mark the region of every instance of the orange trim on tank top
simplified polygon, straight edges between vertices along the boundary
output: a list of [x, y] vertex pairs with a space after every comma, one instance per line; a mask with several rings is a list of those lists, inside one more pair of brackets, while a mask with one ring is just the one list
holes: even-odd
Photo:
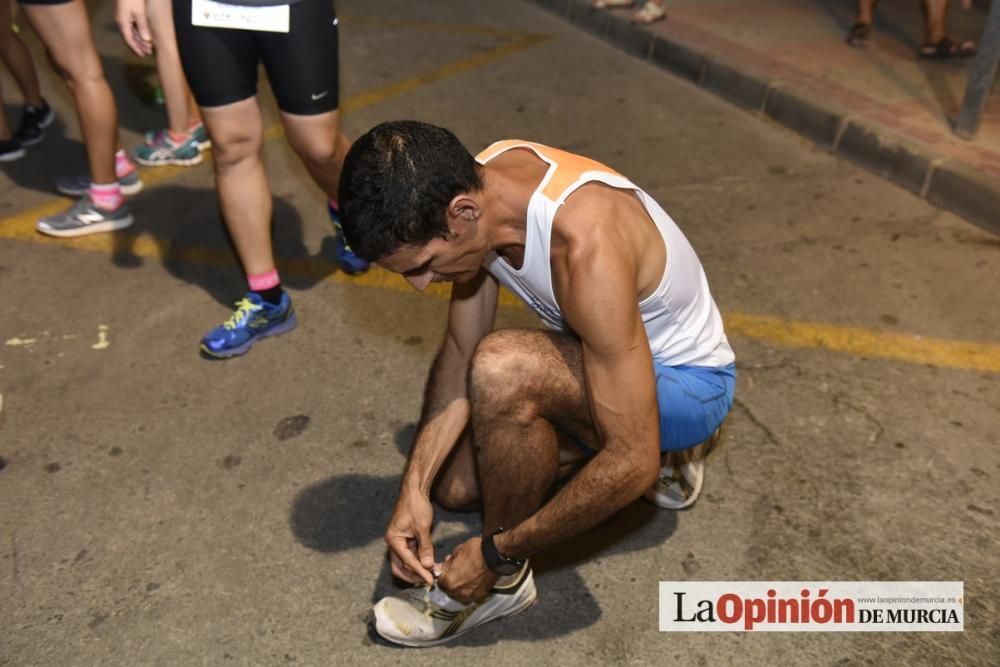
[[520, 147], [531, 147], [554, 167], [542, 194], [553, 201], [557, 201], [570, 186], [577, 182], [583, 173], [593, 171], [601, 172], [621, 177], [619, 173], [595, 160], [537, 143], [515, 140], [504, 140], [496, 143], [480, 153], [476, 159], [482, 163], [486, 163], [509, 149]]

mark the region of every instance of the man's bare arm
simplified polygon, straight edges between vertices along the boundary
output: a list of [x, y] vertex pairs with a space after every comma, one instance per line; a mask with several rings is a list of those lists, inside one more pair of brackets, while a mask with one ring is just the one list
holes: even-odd
[[446, 335], [429, 373], [418, 432], [411, 450], [403, 482], [418, 489], [429, 497], [431, 487], [443, 463], [455, 446], [468, 423], [470, 410], [467, 388], [467, 375], [473, 354], [480, 340], [492, 330], [495, 318], [498, 289], [496, 281], [484, 270], [475, 281], [453, 285]]
[[[566, 320], [581, 339], [588, 397], [595, 428], [604, 445], [594, 458], [548, 503], [532, 516], [496, 538], [497, 547], [504, 553], [524, 558], [592, 527], [636, 499], [654, 483], [660, 467], [659, 426], [653, 362], [638, 306], [638, 261], [626, 235], [603, 232], [580, 243], [570, 245], [562, 256], [553, 255], [553, 277], [556, 294]], [[593, 225], [608, 224], [594, 215]]]
[[433, 516], [430, 494], [433, 483], [441, 467], [459, 440], [468, 422], [470, 412], [467, 388], [468, 368], [478, 342], [492, 329], [495, 316], [498, 288], [495, 280], [483, 271], [474, 282], [453, 285], [447, 333], [429, 374], [420, 426], [409, 456], [395, 508], [386, 530], [385, 539], [388, 546], [393, 575], [413, 583], [433, 581], [434, 556], [430, 533]]

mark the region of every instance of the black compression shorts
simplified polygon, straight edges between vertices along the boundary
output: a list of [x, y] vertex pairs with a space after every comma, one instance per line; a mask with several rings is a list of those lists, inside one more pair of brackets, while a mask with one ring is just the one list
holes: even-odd
[[263, 63], [279, 108], [284, 112], [300, 115], [314, 115], [337, 109], [339, 104], [338, 53], [338, 25], [332, 0], [303, 0], [290, 5], [289, 33], [262, 32], [192, 25], [192, 0], [172, 0], [178, 46], [184, 72], [195, 99], [201, 107], [218, 107], [256, 96], [258, 64]]

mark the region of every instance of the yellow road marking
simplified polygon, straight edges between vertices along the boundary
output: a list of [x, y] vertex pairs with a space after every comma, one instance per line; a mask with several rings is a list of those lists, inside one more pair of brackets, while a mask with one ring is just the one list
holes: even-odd
[[[851, 354], [940, 367], [1000, 373], [1000, 345], [981, 342], [953, 340], [817, 322], [790, 320], [772, 316], [727, 312], [724, 317], [727, 334], [787, 347], [823, 349]], [[173, 248], [170, 241], [139, 235], [119, 234], [82, 237], [74, 241], [73, 248], [108, 254], [119, 253], [166, 260], [231, 268], [237, 260], [229, 248], [192, 247]], [[419, 296], [402, 277], [375, 266], [365, 275], [349, 276], [339, 272], [336, 264], [321, 256], [277, 257], [278, 270], [285, 276], [321, 280], [330, 280], [350, 285], [394, 290]], [[451, 288], [445, 284], [431, 284], [424, 293], [440, 298], [448, 298]], [[508, 290], [500, 290], [500, 304], [506, 306], [523, 307], [523, 303]]]
[[448, 34], [465, 35], [487, 35], [504, 38], [526, 37], [526, 32], [486, 26], [458, 23], [430, 21], [419, 21], [400, 19], [388, 19], [380, 17], [345, 14], [340, 16], [346, 24], [372, 25], [385, 28], [405, 28], [431, 32], [440, 32]]
[[818, 348], [858, 355], [951, 368], [996, 372], [1000, 372], [1000, 345], [982, 342], [955, 340], [816, 322], [789, 320], [773, 316], [753, 315], [729, 311], [723, 315], [727, 333], [779, 345], [803, 348]]

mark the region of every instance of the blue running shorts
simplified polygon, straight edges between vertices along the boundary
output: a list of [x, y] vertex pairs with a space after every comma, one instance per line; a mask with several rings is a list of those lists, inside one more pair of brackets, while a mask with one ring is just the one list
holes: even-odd
[[[687, 449], [695, 446], [706, 440], [721, 424], [731, 409], [735, 392], [736, 370], [735, 363], [719, 368], [691, 366], [664, 366], [654, 361], [660, 428], [660, 448], [662, 452]], [[597, 452], [579, 442], [578, 446], [591, 456]]]

